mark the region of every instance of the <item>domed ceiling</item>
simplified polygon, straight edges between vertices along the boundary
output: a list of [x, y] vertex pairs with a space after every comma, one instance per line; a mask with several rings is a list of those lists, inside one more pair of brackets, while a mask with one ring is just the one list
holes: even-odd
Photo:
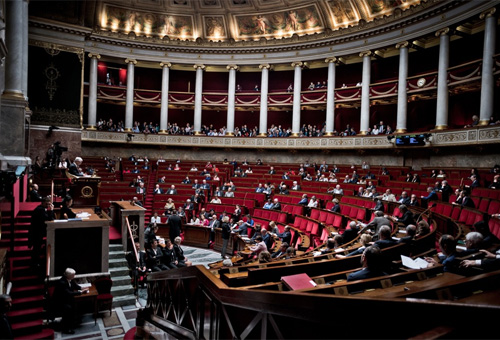
[[165, 40], [235, 42], [245, 40], [265, 40], [317, 34], [339, 30], [351, 27], [362, 27], [368, 23], [382, 19], [386, 22], [392, 18], [402, 17], [409, 8], [413, 13], [418, 10], [419, 5], [427, 2], [427, 0], [245, 0], [141, 0], [73, 1], [61, 1], [49, 2], [49, 6], [43, 5], [42, 1], [35, 1], [30, 2], [30, 15], [85, 26], [98, 31], [114, 32], [123, 35], [148, 37]]

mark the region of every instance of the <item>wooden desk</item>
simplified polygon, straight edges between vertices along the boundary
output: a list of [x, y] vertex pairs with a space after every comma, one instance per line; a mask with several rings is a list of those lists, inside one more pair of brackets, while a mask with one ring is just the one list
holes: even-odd
[[74, 297], [75, 303], [76, 313], [83, 312], [87, 310], [85, 307], [89, 305], [90, 305], [94, 316], [95, 322], [96, 324], [97, 316], [97, 299], [98, 293], [96, 288], [93, 284], [89, 289], [89, 293], [85, 293]]
[[47, 222], [47, 246], [50, 247], [50, 277], [60, 277], [66, 268], [74, 268], [78, 274], [98, 274], [103, 275], [107, 273], [109, 268], [109, 226], [111, 221], [108, 215], [104, 213], [98, 215], [90, 208], [79, 209], [81, 210], [74, 209], [75, 213], [84, 212], [90, 214], [89, 217], [81, 220], [59, 220]]

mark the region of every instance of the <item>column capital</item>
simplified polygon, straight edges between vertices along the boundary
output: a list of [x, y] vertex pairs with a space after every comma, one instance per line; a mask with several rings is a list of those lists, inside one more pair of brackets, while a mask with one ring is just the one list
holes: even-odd
[[401, 42], [396, 44], [396, 46], [395, 46], [397, 49], [406, 48], [409, 46], [409, 42], [407, 41], [403, 41]]
[[297, 61], [296, 62], [292, 62], [291, 65], [291, 66], [295, 68], [297, 67], [304, 68], [308, 67], [308, 66], [307, 62]]
[[333, 63], [337, 64], [339, 63], [339, 59], [337, 57], [333, 56], [334, 57], [329, 57], [325, 59], [325, 63]]
[[442, 36], [443, 35], [447, 35], [449, 33], [449, 29], [450, 28], [446, 27], [444, 28], [443, 28], [435, 32], [435, 36], [438, 37]]
[[94, 58], [99, 59], [101, 58], [100, 54], [90, 53], [88, 55], [89, 58]]
[[483, 11], [480, 15], [480, 19], [482, 20], [488, 17], [494, 16], [496, 12], [496, 8], [494, 7], [489, 9], [485, 11]]
[[137, 64], [137, 60], [133, 59], [127, 59], [129, 58], [125, 59], [125, 63], [127, 64], [131, 64], [131, 63], [135, 65]]
[[194, 67], [193, 68], [196, 70], [200, 69], [203, 70], [207, 67], [206, 66], [202, 64], [196, 64], [192, 66]]
[[270, 70], [272, 67], [272, 65], [268, 64], [260, 64], [259, 67], [259, 69], [266, 69]]
[[160, 62], [161, 69], [162, 68], [166, 68], [164, 67], [169, 68], [173, 65], [169, 62]]
[[371, 56], [373, 54], [372, 51], [368, 50], [366, 51], [360, 52], [359, 55], [360, 57], [364, 57]]
[[226, 68], [228, 70], [233, 70], [237, 71], [239, 68], [239, 66], [237, 65], [231, 64], [233, 65], [227, 65]]

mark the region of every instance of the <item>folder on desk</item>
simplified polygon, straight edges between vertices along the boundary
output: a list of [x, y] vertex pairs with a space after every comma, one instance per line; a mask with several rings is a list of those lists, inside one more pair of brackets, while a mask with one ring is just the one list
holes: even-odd
[[291, 290], [295, 290], [315, 287], [317, 285], [307, 274], [303, 273], [299, 274], [298, 274], [286, 276], [281, 277], [281, 281]]

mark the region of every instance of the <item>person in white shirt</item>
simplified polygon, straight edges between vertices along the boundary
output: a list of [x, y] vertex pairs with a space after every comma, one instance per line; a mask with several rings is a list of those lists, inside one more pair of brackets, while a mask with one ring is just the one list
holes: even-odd
[[156, 211], [152, 217], [151, 216], [151, 221], [149, 222], [157, 224], [161, 223], [161, 217], [157, 215], [159, 214]]

